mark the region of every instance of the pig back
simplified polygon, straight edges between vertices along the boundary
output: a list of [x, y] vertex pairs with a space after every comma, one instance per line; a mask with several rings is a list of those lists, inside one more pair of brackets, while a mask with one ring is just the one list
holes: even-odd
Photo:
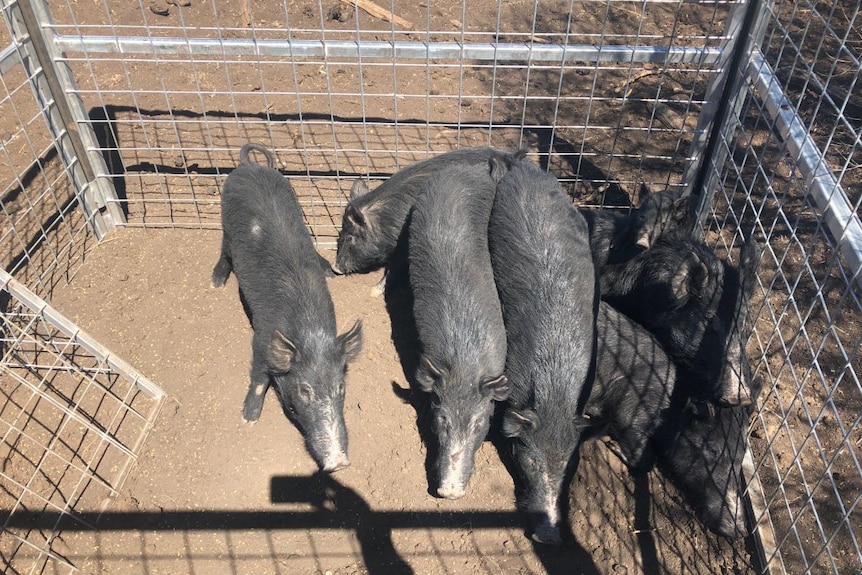
[[555, 177], [522, 160], [514, 163], [499, 182], [489, 225], [489, 245], [496, 283], [505, 319], [509, 352], [506, 370], [512, 384], [511, 406], [522, 407], [532, 402], [537, 409], [555, 404], [574, 410], [593, 363], [596, 312], [598, 303], [594, 270], [586, 222], [562, 191]]
[[410, 281], [414, 294], [414, 311], [419, 335], [425, 352], [450, 361], [456, 357], [471, 364], [484, 365], [490, 376], [502, 373], [505, 361], [505, 332], [488, 251], [487, 227], [496, 187], [485, 165], [451, 166], [441, 170], [430, 180], [411, 213], [408, 250]]
[[335, 334], [334, 310], [314, 246], [304, 221], [302, 211], [291, 185], [277, 170], [255, 165], [243, 164], [230, 175], [225, 183], [222, 198], [222, 217], [225, 240], [229, 245], [232, 264], [244, 299], [253, 315], [252, 322], [256, 330], [262, 322], [278, 324], [288, 338], [292, 335], [291, 325], [317, 325]]

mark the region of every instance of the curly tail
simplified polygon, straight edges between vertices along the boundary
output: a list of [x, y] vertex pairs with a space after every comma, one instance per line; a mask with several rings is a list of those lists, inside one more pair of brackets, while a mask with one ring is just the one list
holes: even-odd
[[256, 163], [249, 160], [249, 152], [254, 151], [258, 152], [266, 156], [268, 167], [275, 168], [275, 159], [271, 151], [261, 144], [253, 143], [248, 143], [243, 145], [240, 151], [240, 165]]

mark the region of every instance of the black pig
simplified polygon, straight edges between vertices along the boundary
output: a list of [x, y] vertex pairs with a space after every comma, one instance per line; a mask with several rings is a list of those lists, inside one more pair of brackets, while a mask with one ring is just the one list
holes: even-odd
[[609, 209], [581, 209], [589, 227], [591, 249], [596, 268], [600, 272], [605, 265], [625, 262], [644, 250], [650, 248], [663, 235], [669, 231], [683, 227], [688, 220], [689, 214], [689, 202], [687, 196], [680, 196], [678, 192], [667, 190], [653, 194], [645, 193], [642, 188], [640, 205], [630, 213], [625, 214]]
[[[386, 265], [390, 260], [410, 211], [417, 198], [434, 178], [439, 170], [458, 165], [486, 165], [493, 154], [505, 153], [488, 147], [480, 147], [455, 150], [411, 165], [400, 170], [372, 191], [363, 180], [356, 180], [351, 188], [350, 197], [342, 219], [342, 225], [337, 242], [335, 271], [340, 274], [365, 273]], [[515, 154], [522, 157], [525, 152], [520, 151]]]
[[[743, 459], [748, 448], [748, 431], [753, 405], [718, 408], [713, 417], [711, 409], [699, 410], [694, 403], [684, 410], [677, 427], [677, 434], [674, 440], [660, 443], [657, 455], [658, 469], [678, 487], [699, 518], [711, 531], [729, 537], [746, 536], [750, 532], [745, 519], [744, 484], [742, 474]], [[752, 403], [760, 393], [762, 385], [759, 377], [751, 383]]]
[[596, 326], [597, 340], [596, 376], [585, 412], [590, 418], [591, 425], [596, 426], [616, 441], [626, 464], [635, 471], [647, 471], [653, 466], [655, 459], [654, 438], [672, 416], [672, 398], [676, 381], [676, 368], [654, 337], [650, 333], [603, 301], [599, 309]]
[[566, 497], [562, 497], [583, 428], [582, 410], [592, 381], [595, 357], [595, 321], [598, 299], [586, 222], [564, 193], [555, 177], [523, 159], [508, 163], [492, 158], [492, 176], [499, 181], [488, 230], [492, 267], [502, 307], [508, 342], [506, 373], [510, 380], [511, 392], [503, 418], [503, 434], [511, 438], [512, 456], [525, 484], [525, 493], [518, 494], [518, 505], [530, 516], [533, 540], [557, 545], [561, 541], [560, 526]]
[[440, 497], [454, 499], [463, 496], [474, 468], [475, 454], [488, 432], [495, 401], [505, 400], [509, 391], [507, 379], [503, 373], [506, 359], [506, 337], [487, 246], [487, 226], [495, 191], [494, 181], [490, 178], [487, 161], [479, 165], [449, 165], [439, 170], [433, 179], [424, 179], [425, 192], [420, 195], [410, 216], [408, 244], [409, 278], [414, 298], [414, 316], [422, 349], [415, 381], [423, 391], [433, 393], [434, 428], [439, 442], [439, 456], [435, 466], [440, 480], [436, 491]]
[[[602, 298], [653, 333], [680, 370], [679, 380], [685, 384], [693, 397], [712, 400], [720, 405], [740, 405], [750, 403], [751, 399], [746, 380], [746, 362], [738, 355], [741, 348], [735, 318], [738, 314], [740, 286], [740, 276], [733, 267], [723, 262], [704, 244], [680, 232], [661, 236], [652, 248], [639, 254], [625, 263], [605, 266], [601, 276]], [[728, 348], [735, 352], [729, 359]]]
[[[222, 287], [232, 270], [239, 283], [240, 296], [253, 328], [251, 381], [244, 405], [243, 418], [252, 423], [259, 418], [268, 386], [273, 383], [286, 415], [302, 431], [308, 451], [322, 470], [333, 471], [349, 465], [343, 410], [346, 364], [356, 358], [362, 346], [361, 322], [357, 321], [347, 333], [337, 336], [334, 309], [319, 258], [304, 223], [301, 209], [290, 183], [275, 169], [272, 154], [259, 144], [245, 144], [240, 151], [240, 164], [225, 181], [221, 202], [223, 235], [221, 254], [212, 274], [212, 287]], [[248, 160], [251, 150], [266, 155], [269, 167], [257, 165]]]
[[[675, 367], [652, 336], [633, 322], [603, 302], [597, 319], [598, 345], [596, 376], [585, 412], [590, 417], [590, 429], [584, 431], [584, 440], [606, 433], [618, 443], [624, 461], [635, 472], [646, 472], [657, 461], [659, 470], [676, 485], [699, 519], [713, 532], [730, 537], [747, 535], [741, 468], [747, 446], [747, 430], [752, 406], [715, 408], [700, 402], [689, 402], [685, 394], [680, 395], [675, 388], [677, 380]], [[760, 378], [750, 385], [755, 396], [760, 392]]]

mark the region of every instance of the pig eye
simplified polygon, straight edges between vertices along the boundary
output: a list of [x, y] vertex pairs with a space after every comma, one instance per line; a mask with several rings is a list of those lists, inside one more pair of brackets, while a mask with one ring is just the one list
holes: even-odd
[[298, 388], [298, 396], [300, 400], [306, 403], [311, 401], [313, 396], [313, 392], [311, 386], [306, 383], [301, 383]]

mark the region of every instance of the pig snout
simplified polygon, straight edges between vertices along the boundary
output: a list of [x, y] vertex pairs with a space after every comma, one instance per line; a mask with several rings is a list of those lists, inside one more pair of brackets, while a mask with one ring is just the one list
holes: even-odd
[[453, 500], [462, 498], [465, 494], [465, 489], [463, 485], [451, 480], [440, 483], [442, 484], [437, 488], [437, 493], [440, 497]]
[[319, 457], [314, 457], [321, 471], [330, 473], [349, 467], [350, 463], [346, 450], [346, 440], [340, 437], [334, 431], [328, 439]]
[[644, 231], [638, 237], [636, 241], [636, 245], [644, 249], [649, 249], [651, 243], [650, 238], [648, 232]]
[[319, 466], [322, 472], [333, 473], [349, 466], [350, 462], [346, 453], [339, 451], [339, 452], [328, 455]]
[[742, 499], [735, 489], [730, 489], [726, 494], [720, 506], [712, 516], [707, 518], [707, 526], [714, 532], [729, 538], [734, 538], [742, 536], [747, 536], [750, 532], [746, 524], [744, 506]]
[[725, 384], [722, 389], [721, 393], [717, 399], [717, 403], [722, 407], [740, 407], [752, 405], [753, 400], [747, 385], [737, 379], [733, 381]]
[[457, 452], [446, 455], [440, 460], [446, 463], [441, 473], [440, 483], [437, 489], [438, 496], [447, 499], [458, 499], [463, 497], [466, 492], [466, 483], [463, 478], [465, 474], [465, 451], [462, 449]]
[[317, 463], [321, 471], [331, 473], [347, 467], [351, 464], [347, 454], [347, 434], [343, 421], [338, 414], [332, 414], [323, 420], [324, 424], [318, 429], [316, 434], [310, 434], [308, 440], [308, 449]]
[[562, 545], [562, 540], [560, 530], [557, 524], [553, 523], [547, 514], [543, 514], [536, 519], [531, 537], [535, 542], [548, 545]]
[[718, 404], [724, 407], [728, 407], [747, 406], [753, 404], [753, 398], [750, 390], [750, 386], [743, 375], [741, 365], [727, 364], [725, 373], [717, 399]]

